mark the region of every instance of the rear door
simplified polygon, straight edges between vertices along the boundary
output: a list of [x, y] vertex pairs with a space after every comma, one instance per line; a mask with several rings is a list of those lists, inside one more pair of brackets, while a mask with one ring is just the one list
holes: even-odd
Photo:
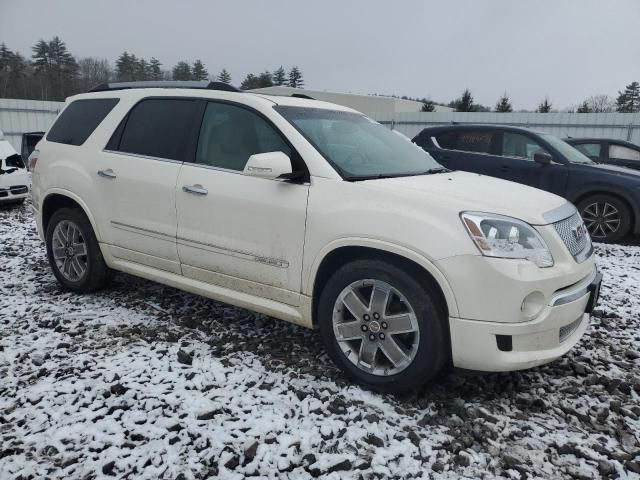
[[437, 161], [446, 167], [455, 170], [460, 170], [500, 177], [501, 157], [494, 154], [496, 150], [496, 136], [491, 129], [470, 129], [457, 129], [438, 133], [432, 137], [433, 143], [439, 148], [431, 153]]
[[98, 177], [96, 197], [103, 200], [99, 207], [102, 211], [95, 216], [101, 224], [101, 230], [110, 232], [111, 252], [115, 257], [178, 274], [181, 272], [177, 253], [176, 238], [177, 228], [175, 186], [184, 157], [187, 139], [196, 120], [196, 100], [181, 98], [159, 97], [143, 99], [134, 106], [115, 132], [106, 148], [94, 160], [92, 173]]

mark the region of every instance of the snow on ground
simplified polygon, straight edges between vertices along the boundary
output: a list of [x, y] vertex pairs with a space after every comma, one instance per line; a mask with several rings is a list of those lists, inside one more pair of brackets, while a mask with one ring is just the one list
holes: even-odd
[[601, 305], [592, 316], [590, 332], [571, 353], [550, 365], [522, 372], [483, 375], [460, 372], [445, 374], [419, 393], [399, 398], [371, 393], [349, 383], [326, 357], [315, 332], [125, 275], [117, 275], [111, 288], [85, 297], [61, 291], [50, 271], [28, 206], [0, 210], [0, 479], [83, 479], [115, 477], [132, 479], [273, 478], [516, 478], [640, 478], [640, 383], [640, 246], [597, 246], [604, 277]]

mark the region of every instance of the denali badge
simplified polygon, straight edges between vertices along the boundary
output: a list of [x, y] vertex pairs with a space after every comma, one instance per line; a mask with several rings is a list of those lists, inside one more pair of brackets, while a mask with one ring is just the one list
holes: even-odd
[[579, 241], [583, 240], [587, 233], [587, 230], [585, 225], [583, 222], [578, 225], [572, 228], [572, 230], [574, 237], [577, 241]]

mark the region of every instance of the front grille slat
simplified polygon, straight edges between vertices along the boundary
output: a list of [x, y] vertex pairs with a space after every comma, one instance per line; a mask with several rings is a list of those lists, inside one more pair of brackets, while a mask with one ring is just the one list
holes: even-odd
[[575, 232], [583, 223], [582, 219], [577, 211], [575, 214], [568, 218], [552, 224], [575, 260], [585, 249], [590, 248], [591, 240], [588, 233], [578, 237]]

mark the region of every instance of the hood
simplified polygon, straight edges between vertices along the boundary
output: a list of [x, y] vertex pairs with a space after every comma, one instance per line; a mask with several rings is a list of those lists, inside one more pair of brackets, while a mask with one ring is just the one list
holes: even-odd
[[[607, 164], [597, 164], [593, 165], [583, 166], [586, 168], [595, 168], [602, 171], [611, 174], [619, 175], [640, 180], [640, 171], [636, 170], [626, 167]], [[574, 167], [581, 164], [573, 164]]]
[[564, 198], [541, 190], [492, 177], [461, 171], [452, 172], [427, 175], [370, 180], [362, 182], [366, 186], [408, 197], [408, 201], [417, 202], [427, 208], [452, 209], [458, 213], [462, 211], [475, 211], [498, 214], [517, 218], [534, 225], [544, 225], [549, 223], [543, 215], [568, 203]]

